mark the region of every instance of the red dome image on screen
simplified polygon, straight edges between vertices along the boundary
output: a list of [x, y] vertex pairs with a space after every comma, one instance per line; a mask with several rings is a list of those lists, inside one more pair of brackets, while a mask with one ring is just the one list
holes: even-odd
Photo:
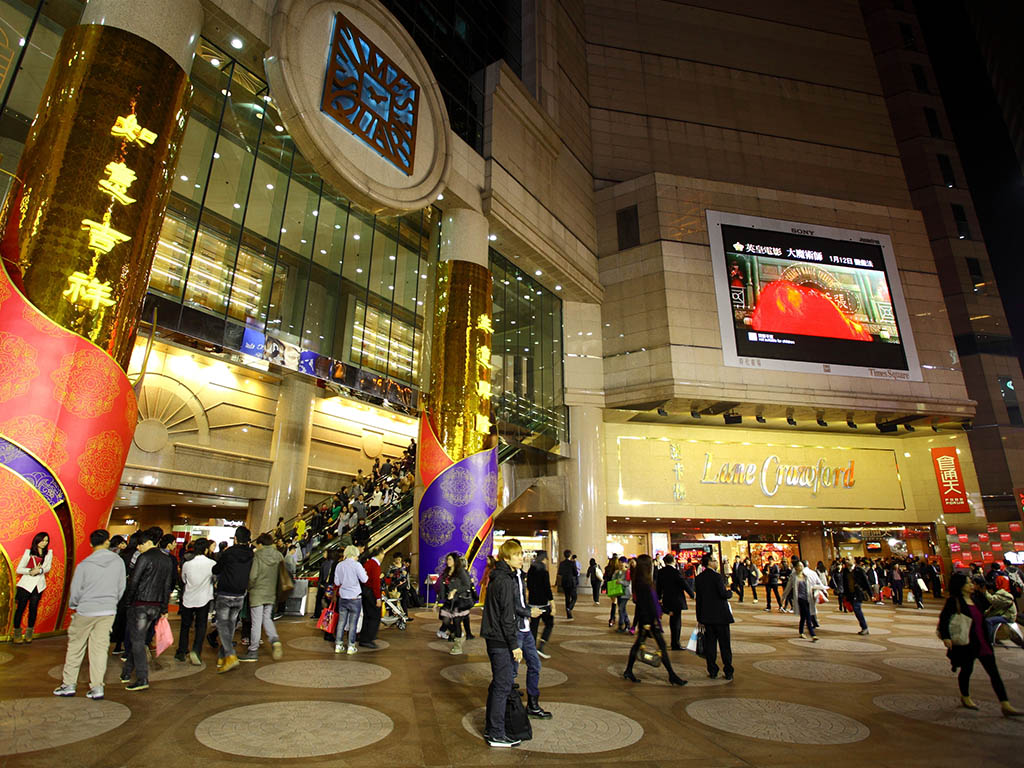
[[847, 317], [832, 299], [814, 287], [796, 284], [787, 280], [776, 280], [762, 290], [751, 318], [751, 326], [755, 331], [770, 332], [864, 341], [872, 341], [872, 337], [861, 324]]

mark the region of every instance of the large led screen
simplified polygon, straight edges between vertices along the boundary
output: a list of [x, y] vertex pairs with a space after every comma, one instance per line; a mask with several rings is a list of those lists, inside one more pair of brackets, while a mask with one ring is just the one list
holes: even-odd
[[725, 364], [744, 367], [920, 381], [921, 375], [889, 236], [708, 210], [707, 216]]

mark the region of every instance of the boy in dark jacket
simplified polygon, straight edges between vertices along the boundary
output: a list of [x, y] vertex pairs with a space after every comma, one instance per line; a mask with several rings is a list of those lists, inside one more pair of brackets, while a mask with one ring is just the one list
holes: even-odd
[[510, 538], [499, 547], [498, 563], [491, 572], [483, 610], [481, 635], [485, 640], [492, 673], [492, 680], [488, 690], [487, 715], [484, 737], [491, 747], [512, 747], [520, 745], [521, 741], [509, 739], [505, 733], [505, 715], [506, 703], [512, 691], [516, 664], [523, 660], [523, 652], [519, 645], [520, 628], [529, 634], [529, 617], [518, 617], [516, 611], [518, 589], [513, 570], [521, 570], [524, 553], [518, 541]]
[[250, 546], [251, 532], [244, 526], [238, 526], [235, 532], [234, 545], [223, 551], [211, 571], [218, 577], [215, 596], [215, 618], [220, 644], [217, 673], [224, 673], [238, 666], [239, 662], [234, 646], [233, 639], [235, 628], [248, 587], [249, 577], [254, 555]]
[[[142, 541], [138, 548], [139, 554], [126, 590], [126, 596], [129, 645], [127, 657], [120, 678], [128, 691], [140, 691], [148, 688], [148, 663], [146, 640], [150, 628], [163, 616], [167, 614], [170, 595], [176, 581], [176, 567], [174, 559], [156, 547], [163, 535], [161, 528], [155, 527], [144, 531]], [[130, 681], [134, 671], [135, 681]]]

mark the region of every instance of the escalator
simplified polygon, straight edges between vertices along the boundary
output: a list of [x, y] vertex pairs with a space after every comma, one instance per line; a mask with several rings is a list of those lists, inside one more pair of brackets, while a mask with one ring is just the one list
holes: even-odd
[[[395, 547], [411, 535], [413, 526], [414, 501], [412, 492], [408, 492], [389, 505], [380, 509], [376, 514], [367, 517], [366, 522], [371, 531], [369, 548], [376, 547], [385, 552]], [[330, 552], [340, 547], [340, 540], [338, 536], [327, 537], [334, 525], [328, 524], [325, 528], [313, 534], [319, 536], [322, 542], [315, 546], [299, 567], [299, 578], [307, 578], [319, 572], [320, 565]], [[513, 458], [523, 448], [501, 441], [498, 450], [498, 462], [500, 466]]]

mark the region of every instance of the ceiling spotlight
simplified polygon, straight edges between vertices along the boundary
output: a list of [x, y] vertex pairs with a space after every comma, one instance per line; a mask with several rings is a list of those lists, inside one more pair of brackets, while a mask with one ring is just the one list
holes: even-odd
[[664, 417], [668, 416], [668, 412], [663, 408], [659, 407], [657, 410], [657, 414], [660, 416]]
[[492, 241], [492, 242], [497, 240], [497, 235], [495, 234], [490, 234], [488, 237], [489, 240]]
[[732, 412], [728, 412], [723, 414], [724, 421], [726, 425], [738, 424], [742, 423], [742, 417], [740, 414]]
[[847, 419], [846, 423], [849, 428], [853, 429], [857, 429], [859, 427], [858, 426], [851, 417]]
[[932, 421], [930, 426], [931, 426], [932, 431], [937, 432], [939, 431], [938, 421]]
[[237, 37], [233, 37], [230, 42], [231, 47], [237, 50], [243, 49], [243, 43], [241, 39]]
[[694, 407], [695, 408], [691, 408], [690, 415], [692, 418], [699, 419], [701, 418], [701, 413]]
[[818, 413], [816, 420], [817, 425], [821, 427], [828, 427], [828, 423], [826, 422], [822, 413]]
[[797, 426], [797, 423], [792, 415], [787, 415], [786, 420], [788, 425], [793, 427]]
[[877, 423], [876, 425], [880, 433], [893, 433], [898, 430], [898, 426], [896, 423], [888, 422], [884, 422], [882, 423]]
[[756, 422], [760, 424], [764, 424], [766, 423], [766, 419], [765, 418], [761, 413], [757, 413], [755, 417]]
[[915, 428], [910, 424], [908, 423], [903, 424], [904, 428], [907, 432], [914, 432]]

